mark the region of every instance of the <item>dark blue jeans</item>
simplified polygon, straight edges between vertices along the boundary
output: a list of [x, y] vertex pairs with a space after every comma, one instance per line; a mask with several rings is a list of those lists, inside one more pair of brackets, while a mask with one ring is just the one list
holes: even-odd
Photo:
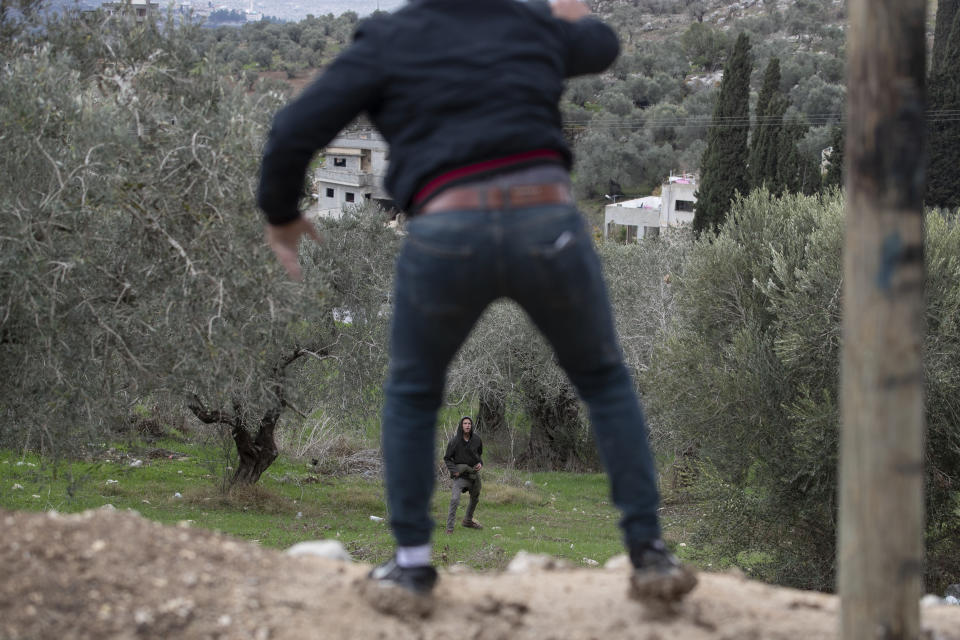
[[621, 525], [627, 544], [660, 536], [657, 508], [659, 500], [643, 414], [629, 374], [623, 362], [600, 265], [583, 218], [572, 205], [551, 205], [516, 210], [450, 211], [412, 218], [407, 227], [409, 234], [397, 260], [388, 379], [385, 388], [382, 433], [390, 522], [399, 546], [414, 546], [428, 543], [434, 525], [429, 510], [434, 481], [435, 422], [443, 394], [448, 365], [485, 308], [497, 298], [511, 298], [524, 309], [555, 350], [558, 360], [588, 407], [601, 458], [610, 477], [612, 500], [622, 513]]

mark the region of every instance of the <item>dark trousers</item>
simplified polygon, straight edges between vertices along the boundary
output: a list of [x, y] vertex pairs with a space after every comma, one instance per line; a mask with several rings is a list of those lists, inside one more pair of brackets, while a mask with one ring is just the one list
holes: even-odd
[[446, 528], [448, 531], [454, 529], [456, 515], [459, 505], [462, 493], [467, 492], [470, 497], [463, 521], [471, 521], [478, 503], [481, 489], [481, 481], [479, 475], [476, 475], [474, 480], [464, 477], [458, 477], [453, 479]]
[[382, 435], [390, 524], [399, 545], [414, 546], [429, 543], [433, 525], [429, 510], [434, 481], [435, 424], [444, 389], [447, 366], [488, 304], [501, 297], [513, 299], [524, 309], [555, 350], [558, 360], [588, 407], [601, 458], [610, 477], [612, 500], [623, 514], [620, 523], [627, 543], [660, 537], [657, 509], [659, 500], [643, 414], [619, 346], [599, 260], [582, 216], [570, 205], [549, 205], [517, 210], [451, 211], [415, 217], [407, 225], [408, 236], [397, 260], [391, 332], [390, 363], [385, 390]]

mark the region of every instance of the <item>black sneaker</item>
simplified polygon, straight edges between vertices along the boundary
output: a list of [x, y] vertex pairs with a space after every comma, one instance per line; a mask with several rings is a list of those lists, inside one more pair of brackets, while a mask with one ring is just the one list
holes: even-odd
[[661, 539], [654, 540], [632, 545], [629, 550], [630, 559], [634, 568], [630, 580], [630, 597], [640, 600], [656, 600], [664, 602], [675, 602], [680, 600], [696, 586], [697, 579], [693, 571], [682, 565], [679, 561], [667, 548]]
[[396, 562], [395, 557], [369, 571], [368, 578], [383, 586], [397, 586], [419, 595], [425, 595], [431, 593], [437, 581], [438, 575], [436, 569], [431, 566], [409, 567], [400, 567]]

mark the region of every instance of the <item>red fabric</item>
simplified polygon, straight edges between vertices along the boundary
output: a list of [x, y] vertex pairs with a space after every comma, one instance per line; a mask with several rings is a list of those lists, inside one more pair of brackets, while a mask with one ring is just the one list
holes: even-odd
[[442, 174], [432, 179], [421, 189], [417, 192], [413, 199], [414, 205], [418, 205], [452, 182], [459, 181], [472, 176], [538, 160], [547, 160], [563, 162], [563, 155], [555, 150], [545, 149], [538, 149], [464, 166]]

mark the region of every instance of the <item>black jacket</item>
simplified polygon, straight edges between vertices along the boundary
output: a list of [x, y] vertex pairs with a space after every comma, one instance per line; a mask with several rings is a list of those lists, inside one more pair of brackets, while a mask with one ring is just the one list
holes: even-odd
[[452, 477], [458, 464], [466, 464], [473, 468], [478, 463], [482, 464], [482, 454], [483, 450], [481, 438], [476, 433], [472, 433], [471, 437], [468, 441], [464, 441], [463, 435], [462, 426], [458, 426], [456, 433], [452, 439], [448, 443], [444, 457], [444, 462]]
[[390, 145], [390, 167], [384, 183], [398, 205], [408, 209], [414, 194], [431, 178], [461, 166], [539, 149], [558, 150], [569, 167], [572, 157], [563, 137], [558, 105], [566, 77], [602, 71], [614, 61], [618, 52], [618, 38], [608, 26], [590, 16], [571, 24], [553, 17], [545, 0], [414, 0], [395, 13], [366, 19], [357, 29], [352, 43], [303, 94], [276, 114], [264, 152], [257, 202], [273, 225], [297, 219], [306, 170], [313, 155], [362, 112], [366, 112]]

